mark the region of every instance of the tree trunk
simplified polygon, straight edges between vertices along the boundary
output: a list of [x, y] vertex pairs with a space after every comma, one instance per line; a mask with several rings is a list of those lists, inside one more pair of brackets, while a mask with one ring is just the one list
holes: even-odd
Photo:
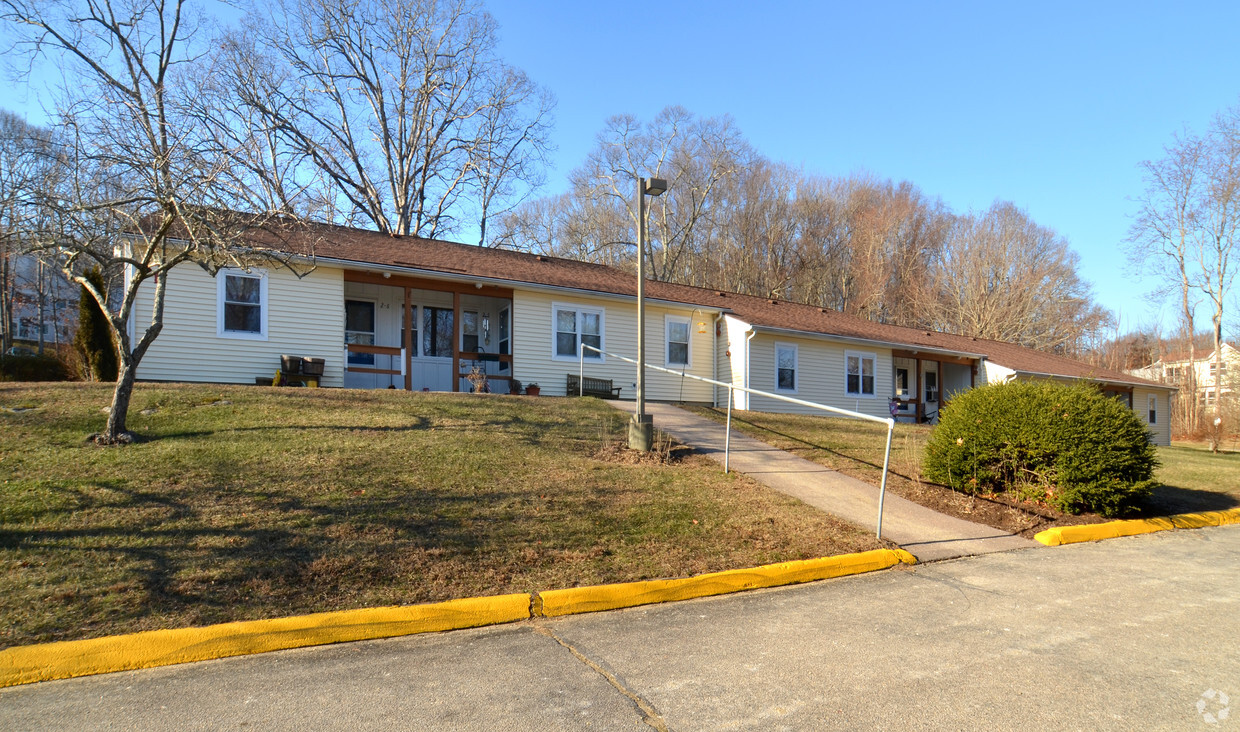
[[95, 441], [100, 444], [109, 445], [125, 444], [133, 441], [133, 436], [126, 429], [127, 414], [136, 378], [136, 364], [129, 357], [124, 357], [120, 366], [120, 371], [114, 392], [107, 422], [103, 432], [97, 436]]
[[37, 352], [40, 356], [44, 355], [45, 343], [44, 333], [45, 327], [45, 307], [46, 302], [44, 265], [40, 260], [36, 266], [36, 294], [38, 301], [38, 305], [37, 309], [38, 319], [37, 326], [38, 330], [37, 345]]
[[1216, 454], [1219, 450], [1224, 426], [1220, 421], [1223, 416], [1222, 403], [1221, 405], [1223, 380], [1222, 367], [1222, 327], [1221, 322], [1222, 314], [1220, 309], [1213, 317], [1214, 333], [1214, 349], [1211, 379], [1214, 392], [1214, 401], [1213, 418], [1210, 433], [1210, 451]]
[[0, 252], [0, 354], [6, 353], [12, 344], [12, 335], [10, 331], [11, 323], [12, 292], [10, 286], [11, 278], [9, 252]]

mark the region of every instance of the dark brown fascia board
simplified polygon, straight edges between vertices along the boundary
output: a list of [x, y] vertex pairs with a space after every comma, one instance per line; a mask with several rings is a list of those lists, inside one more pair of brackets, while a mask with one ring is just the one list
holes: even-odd
[[[1134, 386], [1144, 388], [1162, 389], [1166, 391], [1174, 392], [1179, 391], [1178, 387], [1141, 380], [1123, 381], [1114, 379], [1075, 375], [1069, 375], [1053, 373], [1031, 371], [1022, 369], [1012, 369], [1013, 373], [1018, 375], [1061, 379], [1073, 381], [1086, 380], [1102, 384], [1108, 384], [1120, 386]], [[991, 361], [999, 365], [1008, 368], [998, 361]]]
[[843, 343], [900, 350], [913, 350], [930, 354], [937, 354], [975, 359], [982, 361], [988, 360], [987, 355], [897, 342], [868, 339], [809, 331], [750, 324], [741, 317], [733, 315], [734, 318], [750, 325], [749, 329], [776, 334], [786, 334], [798, 337], [804, 337]]
[[[388, 265], [356, 260], [350, 260], [316, 256], [314, 260], [326, 262], [343, 267], [380, 273], [387, 272], [469, 284], [480, 282], [510, 289], [520, 288], [554, 292], [562, 292], [616, 300], [636, 301], [636, 297], [632, 295], [530, 282], [523, 280], [446, 273], [436, 270], [395, 265]], [[647, 302], [666, 306], [695, 308], [704, 311], [719, 313], [730, 313], [731, 309], [694, 302], [686, 302], [646, 297]]]

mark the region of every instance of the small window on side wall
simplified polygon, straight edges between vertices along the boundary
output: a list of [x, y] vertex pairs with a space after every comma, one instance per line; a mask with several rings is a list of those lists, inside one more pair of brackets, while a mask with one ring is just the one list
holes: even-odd
[[875, 395], [875, 372], [876, 356], [871, 353], [846, 352], [845, 356], [846, 366], [846, 394], [850, 396], [867, 396], [871, 397]]
[[261, 270], [222, 270], [217, 276], [217, 295], [218, 299], [217, 322], [217, 333], [219, 337], [261, 340], [266, 340], [268, 318], [267, 289], [267, 274]]
[[668, 367], [690, 367], [690, 319], [668, 315], [665, 321], [666, 345], [666, 363]]
[[788, 391], [795, 392], [797, 388], [798, 349], [796, 345], [776, 344], [776, 389], [780, 391]]
[[1151, 425], [1157, 425], [1157, 399], [1156, 395], [1149, 395], [1148, 400], [1148, 423]]
[[562, 304], [553, 304], [553, 327], [554, 333], [553, 360], [578, 360], [579, 350], [581, 343], [596, 350], [587, 350], [580, 356], [586, 360], [602, 361], [603, 357], [599, 352], [604, 349], [603, 333], [604, 329], [603, 310]]

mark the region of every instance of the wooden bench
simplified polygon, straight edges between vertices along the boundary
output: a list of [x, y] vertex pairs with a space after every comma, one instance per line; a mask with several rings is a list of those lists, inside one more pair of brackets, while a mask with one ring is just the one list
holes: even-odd
[[622, 387], [614, 386], [612, 380], [595, 378], [587, 376], [580, 380], [578, 374], [567, 374], [567, 382], [566, 395], [571, 396], [581, 395], [586, 396], [592, 396], [604, 399], [619, 399]]

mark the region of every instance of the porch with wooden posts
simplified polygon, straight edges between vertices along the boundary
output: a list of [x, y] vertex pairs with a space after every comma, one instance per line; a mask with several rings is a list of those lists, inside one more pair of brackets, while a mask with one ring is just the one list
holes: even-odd
[[[893, 349], [893, 399], [897, 400], [899, 409], [893, 416], [920, 424], [937, 418], [938, 412], [954, 393], [976, 385], [979, 364], [977, 359], [917, 351]], [[967, 373], [967, 386], [963, 379]]]
[[461, 391], [470, 387], [464, 377], [476, 366], [485, 376], [489, 390], [507, 392], [513, 377], [512, 335], [512, 289], [479, 283], [451, 282], [387, 273], [345, 271], [345, 386], [356, 388], [402, 388], [406, 390]]

